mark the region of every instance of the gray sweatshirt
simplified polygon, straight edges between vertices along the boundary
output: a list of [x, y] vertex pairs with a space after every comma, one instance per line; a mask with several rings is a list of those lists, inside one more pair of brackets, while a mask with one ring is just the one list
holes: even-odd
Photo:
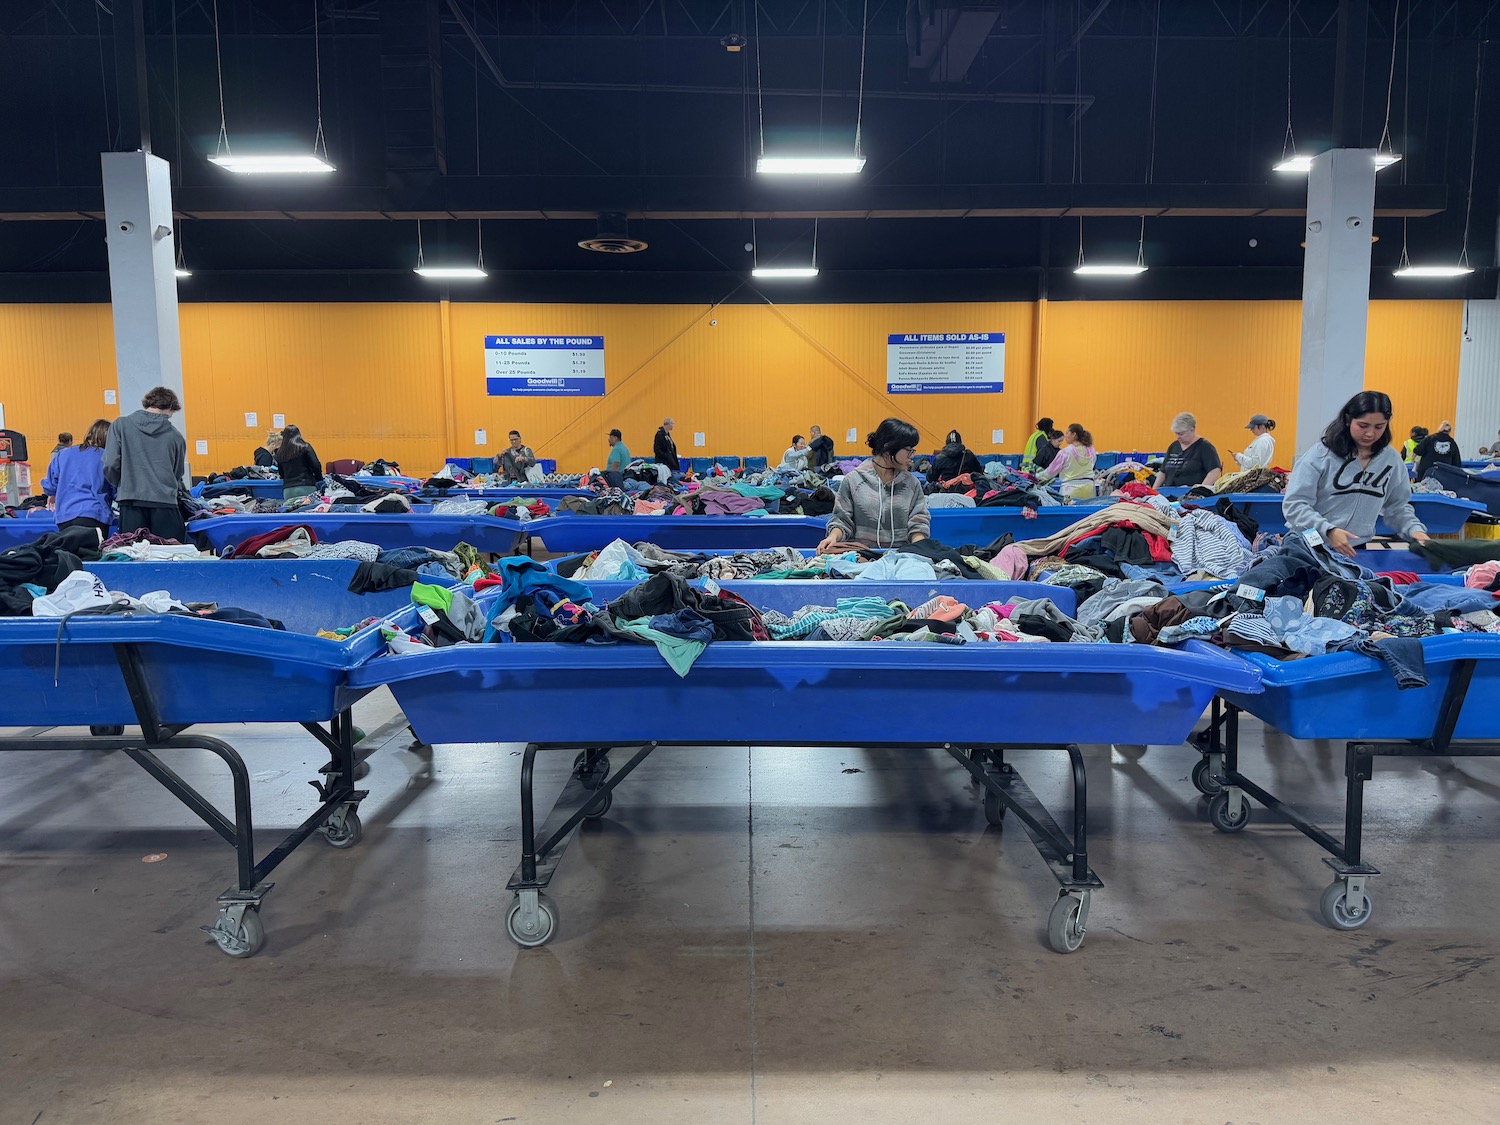
[[1340, 527], [1360, 542], [1373, 536], [1380, 515], [1403, 539], [1426, 530], [1411, 507], [1411, 489], [1406, 466], [1393, 446], [1386, 447], [1362, 469], [1357, 456], [1346, 461], [1320, 442], [1295, 462], [1283, 504], [1284, 517], [1292, 533], [1312, 529], [1326, 538], [1329, 531]]
[[172, 424], [169, 416], [142, 409], [117, 420], [111, 427], [104, 450], [103, 471], [106, 478], [117, 487], [119, 502], [175, 507], [185, 472], [186, 440]]
[[846, 540], [877, 547], [901, 546], [910, 542], [913, 535], [930, 536], [930, 517], [927, 500], [919, 484], [910, 472], [902, 472], [888, 485], [882, 482], [872, 462], [867, 460], [845, 476], [827, 525], [829, 529], [840, 528]]

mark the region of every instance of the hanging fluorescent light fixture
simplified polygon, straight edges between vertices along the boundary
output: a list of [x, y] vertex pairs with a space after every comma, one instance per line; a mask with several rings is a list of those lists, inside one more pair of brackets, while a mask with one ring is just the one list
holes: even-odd
[[186, 268], [184, 259], [182, 233], [179, 222], [174, 224], [173, 233], [175, 252], [175, 265], [174, 269], [175, 277], [179, 279], [191, 277], [191, 272]]
[[476, 280], [489, 276], [484, 268], [482, 244], [482, 220], [479, 220], [479, 240], [477, 262], [476, 266], [429, 266], [425, 264], [421, 232], [421, 220], [417, 219], [418, 245], [418, 262], [413, 272], [425, 278], [437, 280]]
[[757, 173], [769, 175], [844, 175], [859, 174], [867, 161], [861, 156], [836, 157], [828, 156], [771, 156], [761, 155], [757, 162]]
[[327, 174], [336, 170], [329, 160], [321, 112], [321, 86], [320, 41], [318, 26], [318, 4], [314, 3], [315, 78], [317, 102], [317, 119], [314, 145], [311, 153], [281, 153], [238, 155], [232, 153], [227, 133], [217, 0], [213, 0], [213, 16], [221, 126], [215, 153], [208, 158], [210, 162], [232, 173], [250, 175]]
[[[1273, 171], [1290, 174], [1309, 174], [1314, 156], [1292, 154], [1273, 166]], [[1391, 152], [1376, 151], [1375, 165], [1377, 172], [1398, 163], [1402, 157]]]
[[1079, 216], [1079, 250], [1078, 261], [1074, 271], [1079, 276], [1114, 277], [1136, 276], [1147, 271], [1143, 256], [1145, 216], [1141, 216], [1141, 225], [1137, 263], [1089, 263], [1085, 261], [1083, 241], [1083, 217]]
[[192, 272], [179, 265], [175, 269], [174, 273], [176, 278], [188, 278], [192, 276]]
[[810, 265], [806, 266], [788, 267], [758, 266], [758, 238], [756, 232], [755, 220], [752, 218], [752, 231], [751, 246], [754, 256], [752, 260], [752, 277], [766, 279], [808, 279], [818, 276], [817, 257], [816, 258], [819, 220], [815, 217]]
[[1437, 279], [1461, 277], [1475, 272], [1468, 259], [1467, 247], [1471, 225], [1474, 176], [1476, 168], [1483, 52], [1479, 51], [1476, 58], [1475, 87], [1472, 119], [1470, 173], [1467, 192], [1464, 230], [1458, 260], [1454, 265], [1411, 265], [1408, 253], [1406, 235], [1408, 220], [1403, 219], [1403, 246], [1400, 260], [1393, 276], [1418, 279]]
[[858, 175], [867, 162], [861, 151], [863, 94], [865, 77], [868, 22], [868, 0], [865, 0], [862, 22], [860, 65], [853, 153], [849, 155], [767, 155], [765, 148], [764, 108], [761, 72], [761, 38], [759, 28], [759, 6], [755, 12], [756, 80], [760, 128], [760, 148], [756, 168], [757, 173], [763, 175]]

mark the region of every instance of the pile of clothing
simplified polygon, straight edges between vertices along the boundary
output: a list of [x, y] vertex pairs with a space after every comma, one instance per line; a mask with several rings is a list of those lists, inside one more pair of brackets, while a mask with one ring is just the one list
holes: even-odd
[[951, 548], [932, 540], [888, 550], [857, 547], [837, 554], [808, 557], [797, 549], [785, 547], [723, 555], [670, 551], [645, 541], [632, 544], [617, 539], [601, 550], [583, 557], [565, 575], [582, 581], [641, 581], [657, 573], [674, 573], [687, 579], [742, 580], [857, 579], [869, 581], [934, 581], [950, 579], [1009, 580], [1025, 575], [1027, 558], [1009, 542], [997, 548]]

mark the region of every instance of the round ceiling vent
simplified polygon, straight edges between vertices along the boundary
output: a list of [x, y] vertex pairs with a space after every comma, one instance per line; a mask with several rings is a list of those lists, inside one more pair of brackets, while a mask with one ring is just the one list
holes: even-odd
[[647, 242], [629, 236], [626, 217], [620, 213], [601, 213], [598, 217], [598, 227], [596, 236], [576, 243], [581, 248], [594, 252], [610, 254], [629, 254], [641, 252], [648, 248]]

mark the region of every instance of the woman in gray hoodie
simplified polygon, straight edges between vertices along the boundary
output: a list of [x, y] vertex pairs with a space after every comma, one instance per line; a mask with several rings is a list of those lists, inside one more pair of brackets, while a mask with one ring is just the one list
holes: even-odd
[[847, 543], [880, 548], [898, 547], [926, 539], [930, 533], [930, 517], [926, 497], [909, 468], [920, 436], [914, 426], [900, 419], [888, 418], [866, 440], [872, 456], [843, 478], [828, 525], [828, 533], [819, 546], [819, 553], [836, 553]]
[[1382, 516], [1402, 538], [1424, 544], [1429, 537], [1411, 505], [1411, 487], [1406, 467], [1391, 443], [1389, 424], [1393, 411], [1390, 398], [1381, 392], [1363, 391], [1349, 400], [1315, 446], [1295, 462], [1282, 507], [1290, 532], [1315, 531], [1335, 553], [1354, 558], [1356, 545], [1373, 536], [1377, 518]]

